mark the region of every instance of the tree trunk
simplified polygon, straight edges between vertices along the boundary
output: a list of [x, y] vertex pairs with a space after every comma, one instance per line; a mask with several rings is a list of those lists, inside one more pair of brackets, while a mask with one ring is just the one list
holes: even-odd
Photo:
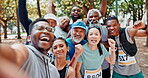
[[4, 37], [6, 40], [7, 36], [7, 22], [4, 22], [4, 25], [6, 26], [3, 27], [4, 31]]
[[37, 0], [37, 4], [38, 14], [40, 18], [42, 17], [41, 13], [39, 0]]
[[19, 21], [18, 12], [18, 8], [16, 6], [16, 10], [17, 20], [17, 28], [18, 34], [16, 35], [18, 35], [17, 39], [21, 39], [21, 35], [20, 32], [21, 34], [20, 29]]

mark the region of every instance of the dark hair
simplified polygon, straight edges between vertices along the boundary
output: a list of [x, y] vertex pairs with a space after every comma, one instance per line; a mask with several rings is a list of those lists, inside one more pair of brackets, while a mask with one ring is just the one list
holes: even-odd
[[110, 16], [108, 16], [106, 20], [105, 18], [105, 24], [107, 24], [107, 21], [112, 20], [116, 20], [119, 24], [119, 22], [116, 16], [112, 15]]
[[48, 20], [47, 20], [43, 18], [38, 18], [40, 19], [37, 19], [30, 24], [29, 27], [29, 33], [30, 35], [33, 28], [34, 28], [34, 24], [35, 24], [40, 21], [43, 21], [49, 23]]
[[[100, 36], [101, 34], [101, 32], [100, 27], [96, 26], [91, 26], [89, 27], [88, 28], [87, 35], [88, 37], [88, 33], [91, 28], [95, 28], [99, 30]], [[102, 55], [103, 54], [101, 46], [101, 38], [99, 42], [97, 45], [97, 46], [99, 50], [100, 55]]]
[[68, 46], [68, 43], [65, 41], [67, 40], [61, 37], [56, 37], [58, 38], [55, 38], [53, 42], [57, 40], [61, 40], [65, 42], [66, 46]]

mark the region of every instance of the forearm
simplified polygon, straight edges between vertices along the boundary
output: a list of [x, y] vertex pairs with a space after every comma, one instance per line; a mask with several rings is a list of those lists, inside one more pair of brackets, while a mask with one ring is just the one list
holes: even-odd
[[106, 11], [107, 4], [107, 0], [102, 0], [101, 4], [100, 11], [103, 17], [105, 15]]
[[70, 66], [75, 69], [77, 64], [78, 57], [75, 56], [75, 54], [71, 60], [70, 65]]
[[26, 0], [19, 0], [18, 3], [18, 12], [19, 18], [21, 23], [25, 29], [27, 33], [28, 35], [29, 33], [29, 26], [32, 21], [28, 18], [28, 14], [26, 6]]
[[116, 56], [115, 49], [110, 49], [111, 55], [109, 56], [110, 62], [111, 64], [115, 64], [116, 58]]
[[77, 70], [76, 74], [76, 78], [82, 78], [79, 70], [78, 72]]
[[53, 13], [52, 11], [53, 7], [53, 4], [54, 0], [49, 0], [49, 1], [48, 5], [49, 3], [48, 8], [48, 13]]

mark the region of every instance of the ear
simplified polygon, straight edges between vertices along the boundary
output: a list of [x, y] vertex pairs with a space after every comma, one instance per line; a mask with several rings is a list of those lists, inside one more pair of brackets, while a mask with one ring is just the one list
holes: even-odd
[[27, 40], [30, 44], [31, 40], [31, 38], [30, 34], [27, 38]]

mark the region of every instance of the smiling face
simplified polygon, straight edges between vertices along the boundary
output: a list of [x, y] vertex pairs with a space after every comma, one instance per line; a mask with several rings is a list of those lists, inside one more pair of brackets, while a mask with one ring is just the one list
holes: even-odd
[[100, 42], [101, 36], [99, 30], [96, 28], [92, 28], [90, 29], [89, 29], [87, 37], [88, 43], [88, 44], [92, 45], [96, 45]]
[[57, 59], [65, 59], [66, 61], [66, 55], [69, 49], [64, 40], [58, 39], [54, 41], [52, 47], [52, 51], [56, 58]]
[[76, 19], [81, 19], [81, 9], [78, 7], [76, 6], [72, 8], [71, 12], [71, 16], [74, 22], [78, 20]]
[[47, 49], [48, 51], [51, 46], [54, 38], [54, 33], [53, 35], [52, 29], [48, 28], [51, 27], [48, 25], [50, 24], [44, 21], [40, 21], [36, 23], [35, 22], [34, 27], [31, 32], [31, 36], [30, 34], [29, 37], [31, 40], [31, 45], [32, 45], [37, 49], [43, 53], [46, 54], [43, 52], [47, 52]]
[[70, 21], [68, 17], [61, 17], [59, 21], [59, 24], [60, 28], [64, 30], [68, 25], [69, 27], [69, 23]]
[[108, 31], [110, 35], [114, 36], [118, 36], [119, 35], [120, 25], [115, 19], [111, 19], [113, 20], [109, 20], [106, 22]]
[[90, 24], [97, 24], [98, 23], [100, 18], [101, 18], [98, 13], [99, 12], [93, 11], [91, 12], [90, 12], [88, 17], [88, 21], [92, 23]]
[[79, 43], [84, 39], [85, 35], [85, 30], [82, 28], [76, 27], [78, 28], [73, 28], [71, 34], [71, 38], [74, 43]]
[[47, 19], [49, 23], [49, 24], [51, 27], [55, 27], [56, 25], [56, 20], [52, 19]]

